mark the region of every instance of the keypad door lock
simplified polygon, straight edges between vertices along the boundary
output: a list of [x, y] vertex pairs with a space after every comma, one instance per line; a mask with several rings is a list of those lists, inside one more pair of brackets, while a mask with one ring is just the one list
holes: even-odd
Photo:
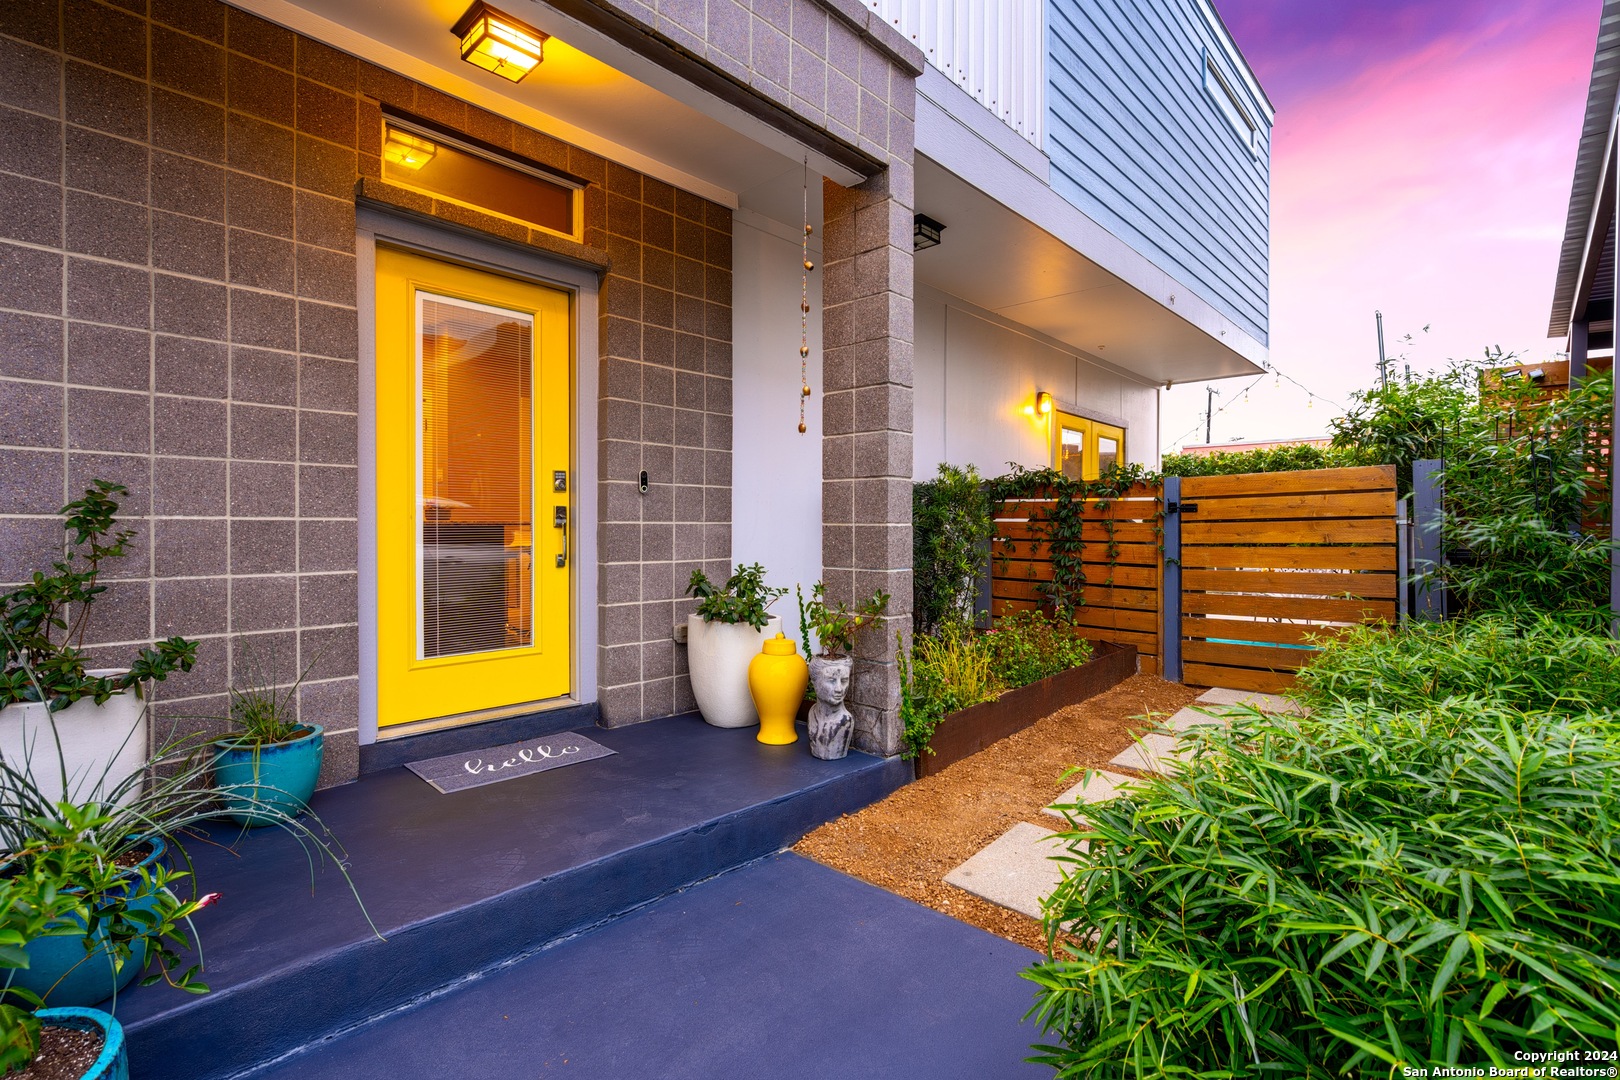
[[563, 493], [567, 491], [568, 487], [567, 474], [566, 470], [557, 470], [553, 472], [553, 491], [557, 493]]

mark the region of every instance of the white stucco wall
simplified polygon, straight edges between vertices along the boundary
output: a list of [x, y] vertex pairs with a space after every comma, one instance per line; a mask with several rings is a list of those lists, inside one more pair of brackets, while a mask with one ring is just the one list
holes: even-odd
[[733, 226], [733, 497], [732, 562], [764, 564], [771, 585], [788, 589], [788, 594], [773, 608], [790, 637], [799, 638], [794, 586], [801, 584], [807, 594], [822, 572], [821, 333], [820, 187], [813, 190], [811, 252], [818, 269], [810, 275], [808, 384], [816, 391], [806, 404], [806, 434], [798, 433], [800, 376], [801, 222], [782, 223], [748, 210], [737, 210]]
[[1050, 429], [1046, 422], [1031, 419], [1024, 411], [1041, 389], [1053, 395], [1058, 408], [1125, 427], [1127, 460], [1150, 465], [1158, 465], [1158, 387], [1125, 377], [1077, 353], [939, 291], [919, 285], [916, 302], [914, 478], [921, 480], [933, 476], [941, 462], [975, 465], [984, 476], [1006, 473], [1010, 461], [1032, 468], [1050, 464]]

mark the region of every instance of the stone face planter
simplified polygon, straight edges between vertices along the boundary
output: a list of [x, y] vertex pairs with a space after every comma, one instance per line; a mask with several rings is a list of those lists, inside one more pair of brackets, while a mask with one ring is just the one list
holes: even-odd
[[[12, 704], [0, 709], [0, 754], [19, 770], [25, 760], [41, 793], [53, 803], [65, 798], [77, 802], [110, 792], [130, 777], [140, 773], [148, 757], [148, 718], [144, 703], [133, 688], [114, 695], [101, 705], [86, 697], [51, 715], [43, 703]], [[101, 677], [123, 674], [122, 669], [94, 669], [86, 674]], [[127, 803], [139, 793], [133, 786], [119, 802]], [[66, 764], [67, 788], [63, 791], [61, 766]]]
[[129, 1075], [126, 1045], [121, 1026], [111, 1015], [98, 1010], [75, 1008], [50, 1008], [37, 1011], [36, 1016], [45, 1026], [99, 1032], [103, 1038], [103, 1050], [91, 1066], [79, 1076], [79, 1080], [128, 1080]]
[[812, 756], [824, 760], [837, 760], [847, 755], [853, 738], [854, 719], [846, 704], [846, 697], [851, 685], [853, 661], [851, 657], [833, 657], [815, 656], [809, 662], [810, 678], [817, 691], [817, 701], [811, 704], [808, 715], [809, 742]]
[[1117, 685], [1137, 672], [1137, 652], [1134, 646], [1093, 641], [1093, 658], [1083, 665], [1006, 693], [997, 699], [946, 715], [936, 728], [930, 744], [933, 752], [920, 754], [915, 761], [917, 778], [928, 777], [1008, 736], [1031, 725], [1063, 707], [1076, 704]]
[[228, 818], [249, 828], [270, 825], [281, 819], [254, 809], [273, 808], [293, 817], [305, 812], [318, 780], [323, 756], [323, 728], [319, 725], [306, 725], [306, 734], [289, 741], [264, 745], [244, 744], [228, 739], [216, 741], [214, 767], [216, 784], [224, 790], [221, 798]]
[[753, 658], [761, 652], [765, 641], [781, 632], [781, 618], [773, 615], [762, 630], [746, 624], [709, 623], [693, 613], [688, 619], [688, 668], [694, 698], [705, 721], [717, 727], [736, 728], [753, 726], [760, 721], [748, 685], [748, 668]]

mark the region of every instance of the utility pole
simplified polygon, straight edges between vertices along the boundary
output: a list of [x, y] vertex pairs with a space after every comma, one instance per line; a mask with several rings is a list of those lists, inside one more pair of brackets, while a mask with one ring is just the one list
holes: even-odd
[[1377, 328], [1378, 351], [1379, 357], [1378, 361], [1381, 389], [1387, 389], [1387, 366], [1381, 310], [1375, 310], [1375, 316]]
[[1212, 443], [1212, 431], [1213, 401], [1215, 394], [1213, 387], [1207, 387], [1206, 426], [1206, 445]]

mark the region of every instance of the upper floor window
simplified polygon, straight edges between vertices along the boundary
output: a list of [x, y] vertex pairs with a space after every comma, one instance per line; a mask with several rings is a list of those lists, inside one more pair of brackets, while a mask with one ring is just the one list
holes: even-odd
[[505, 160], [432, 130], [390, 118], [384, 121], [383, 179], [443, 199], [576, 239], [581, 235], [581, 212], [578, 184], [514, 160]]
[[1227, 78], [1223, 75], [1206, 49], [1203, 54], [1203, 73], [1205, 89], [1252, 155], [1258, 156], [1260, 152], [1259, 126], [1249, 108], [1243, 103]]

